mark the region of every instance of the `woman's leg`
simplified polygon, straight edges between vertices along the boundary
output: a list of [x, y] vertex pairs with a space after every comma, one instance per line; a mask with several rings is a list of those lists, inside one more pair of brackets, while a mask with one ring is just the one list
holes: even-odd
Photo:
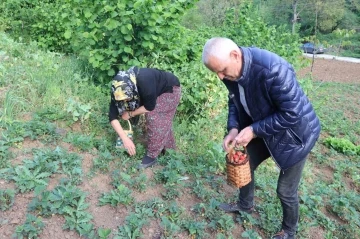
[[176, 147], [172, 126], [173, 119], [178, 105], [181, 97], [181, 88], [174, 86], [173, 89], [173, 93], [165, 93], [159, 96], [157, 99], [156, 107], [153, 111], [146, 113], [147, 141], [147, 156], [152, 158], [156, 158], [164, 148], [166, 149], [168, 148], [175, 149]]

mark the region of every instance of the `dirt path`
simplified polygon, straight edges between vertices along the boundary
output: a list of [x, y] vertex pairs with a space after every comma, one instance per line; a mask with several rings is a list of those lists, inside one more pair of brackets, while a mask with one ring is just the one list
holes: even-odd
[[[324, 59], [320, 59], [316, 58], [314, 62], [313, 71], [313, 76], [315, 80], [324, 81], [338, 82], [355, 83], [360, 83], [360, 63], [356, 63]], [[299, 78], [303, 77], [311, 71], [311, 66], [298, 71], [298, 76]]]

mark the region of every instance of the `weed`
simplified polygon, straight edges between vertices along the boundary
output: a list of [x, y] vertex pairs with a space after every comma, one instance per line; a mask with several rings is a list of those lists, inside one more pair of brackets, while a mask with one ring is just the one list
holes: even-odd
[[0, 210], [3, 211], [7, 210], [12, 207], [12, 206], [14, 203], [15, 191], [11, 189], [0, 189]]

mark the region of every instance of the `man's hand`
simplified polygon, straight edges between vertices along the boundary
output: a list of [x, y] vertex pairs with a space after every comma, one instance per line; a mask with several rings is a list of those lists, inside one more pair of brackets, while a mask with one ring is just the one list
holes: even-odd
[[235, 137], [233, 142], [232, 143], [233, 146], [238, 145], [240, 145], [246, 147], [248, 144], [255, 136], [250, 126], [247, 127], [240, 131], [240, 133]]
[[235, 129], [231, 129], [228, 134], [224, 139], [223, 142], [223, 147], [224, 151], [228, 152], [230, 144], [234, 141], [234, 139], [237, 135], [238, 134], [238, 130], [234, 128]]
[[130, 138], [126, 137], [124, 141], [123, 139], [124, 148], [127, 149], [128, 152], [130, 156], [132, 156], [136, 154], [136, 148], [133, 142]]

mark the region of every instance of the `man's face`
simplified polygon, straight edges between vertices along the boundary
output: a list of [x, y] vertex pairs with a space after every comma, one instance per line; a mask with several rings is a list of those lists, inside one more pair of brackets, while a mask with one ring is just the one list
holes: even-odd
[[220, 79], [221, 80], [225, 79], [233, 81], [237, 80], [240, 76], [240, 71], [242, 66], [241, 57], [237, 52], [233, 51], [234, 52], [231, 52], [228, 58], [224, 61], [212, 56], [210, 56], [209, 61], [207, 65], [207, 68], [216, 73]]

